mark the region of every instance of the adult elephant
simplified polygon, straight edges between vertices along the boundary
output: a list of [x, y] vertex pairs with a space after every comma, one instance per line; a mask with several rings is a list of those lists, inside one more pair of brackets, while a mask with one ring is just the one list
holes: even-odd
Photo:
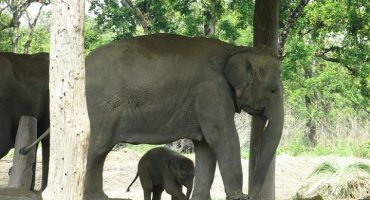
[[243, 110], [253, 115], [260, 116], [268, 120], [268, 124], [262, 124], [264, 138], [261, 156], [257, 163], [257, 172], [254, 179], [257, 194], [266, 178], [266, 173], [281, 138], [283, 119], [282, 84], [279, 77], [279, 64], [276, 54], [266, 47], [252, 48], [236, 46], [212, 39], [186, 37], [168, 34], [156, 34], [119, 41], [96, 49], [86, 58], [86, 90], [88, 111], [91, 124], [91, 134], [88, 154], [85, 193], [85, 199], [107, 199], [102, 189], [102, 173], [105, 157], [115, 144], [122, 142], [136, 144], [142, 143], [155, 144], [164, 144], [183, 138], [188, 138], [194, 141], [196, 161], [194, 190], [192, 200], [210, 200], [210, 188], [213, 181], [216, 163], [218, 162], [228, 199], [248, 199], [242, 192], [242, 173], [239, 140], [234, 121], [234, 113]]
[[[49, 66], [49, 54], [45, 53], [40, 53], [32, 55], [25, 54], [5, 53], [0, 53], [0, 139], [0, 159], [6, 155], [10, 149], [14, 147], [16, 135], [20, 117], [23, 115], [32, 116], [37, 118], [37, 133], [39, 137], [49, 126], [49, 95], [48, 88], [49, 74], [48, 70]], [[46, 187], [49, 159], [49, 137], [46, 137], [42, 142], [43, 172], [42, 189]]]

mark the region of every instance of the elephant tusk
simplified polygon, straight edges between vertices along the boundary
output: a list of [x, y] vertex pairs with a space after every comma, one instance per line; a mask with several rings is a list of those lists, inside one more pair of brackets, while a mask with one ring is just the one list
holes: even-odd
[[269, 121], [271, 120], [267, 119], [265, 125], [264, 124], [264, 129], [263, 130], [265, 131], [269, 124]]

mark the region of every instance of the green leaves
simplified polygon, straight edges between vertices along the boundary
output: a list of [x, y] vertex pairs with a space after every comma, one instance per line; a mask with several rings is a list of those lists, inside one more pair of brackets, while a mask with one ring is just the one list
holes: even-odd
[[[105, 32], [113, 32], [115, 40], [143, 34], [143, 27], [142, 20], [137, 17], [133, 11], [136, 9], [143, 15], [148, 25], [148, 29], [149, 33], [156, 33], [161, 32], [174, 33], [191, 36], [200, 36], [215, 37], [233, 43], [244, 45], [247, 41], [251, 45], [252, 37], [253, 1], [240, 1], [204, 0], [200, 1], [192, 0], [177, 1], [173, 0], [159, 0], [155, 1], [147, 0], [131, 0], [133, 7], [126, 7], [121, 1], [115, 0], [108, 0], [104, 1], [96, 0], [92, 0], [90, 9], [96, 16], [96, 23], [95, 27]], [[209, 35], [205, 30], [206, 25], [215, 26], [215, 32]]]

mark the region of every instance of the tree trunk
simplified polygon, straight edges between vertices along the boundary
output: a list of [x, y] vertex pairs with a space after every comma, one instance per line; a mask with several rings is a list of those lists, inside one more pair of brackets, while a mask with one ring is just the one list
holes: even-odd
[[205, 37], [215, 35], [216, 27], [216, 21], [215, 17], [210, 10], [205, 10], [203, 13], [204, 18], [205, 18], [203, 26], [204, 34]]
[[[280, 0], [256, 0], [255, 3], [254, 19], [253, 23], [254, 27], [254, 46], [263, 45], [269, 46], [277, 51], [278, 41], [279, 1]], [[264, 123], [260, 123], [260, 119], [257, 117], [252, 117], [252, 122], [254, 125], [253, 127], [252, 125], [250, 154], [249, 169], [249, 177], [254, 177], [256, 163], [261, 154], [262, 140]], [[271, 200], [275, 199], [275, 158], [274, 158], [269, 168], [265, 181], [261, 190], [254, 200], [262, 199], [266, 199]], [[251, 190], [251, 184], [252, 186], [251, 179], [249, 181], [249, 193], [253, 193]]]
[[13, 47], [12, 51], [13, 53], [17, 53], [18, 49], [19, 36], [19, 25], [14, 27], [12, 33], [13, 31], [12, 36], [12, 49]]
[[[317, 95], [315, 89], [313, 89], [313, 93], [314, 93], [313, 97], [310, 97], [307, 93], [305, 96], [305, 103], [307, 111], [307, 113], [309, 113], [308, 119], [306, 123], [305, 138], [307, 142], [308, 145], [312, 147], [316, 146], [317, 143], [316, 138], [316, 132], [317, 134], [316, 127], [316, 123], [313, 116], [313, 111], [311, 111], [316, 109], [317, 99]], [[310, 65], [308, 68], [304, 69], [304, 75], [305, 79], [309, 79], [313, 77], [313, 71]], [[315, 64], [314, 62], [313, 65]]]
[[48, 185], [42, 195], [45, 200], [83, 200], [84, 179], [86, 171], [86, 165], [88, 144], [88, 140], [90, 132], [90, 126], [87, 111], [85, 92], [85, 66], [83, 40], [84, 5], [85, 1], [75, 0], [55, 0], [52, 4], [52, 14], [50, 58], [50, 81], [49, 85], [50, 89], [50, 138], [51, 142], [50, 155], [51, 155]]

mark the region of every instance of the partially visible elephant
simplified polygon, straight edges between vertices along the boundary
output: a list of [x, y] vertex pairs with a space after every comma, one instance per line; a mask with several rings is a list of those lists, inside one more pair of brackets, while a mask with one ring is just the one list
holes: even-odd
[[[16, 135], [20, 117], [23, 115], [32, 116], [37, 118], [37, 133], [39, 137], [49, 126], [49, 54], [45, 53], [40, 53], [32, 55], [24, 54], [4, 53], [0, 53], [0, 138], [0, 159], [6, 155], [10, 149], [14, 147]], [[43, 173], [42, 182], [42, 189], [46, 188], [49, 159], [49, 137], [42, 140]]]
[[[173, 200], [189, 200], [191, 192], [193, 188], [194, 168], [193, 161], [186, 157], [165, 147], [158, 147], [148, 151], [139, 161], [137, 175], [127, 189], [128, 192], [131, 186], [139, 176], [144, 193], [144, 200], [151, 200], [151, 194], [153, 193], [152, 200], [161, 200], [161, 195], [164, 190], [171, 195]], [[182, 192], [182, 186], [186, 186], [187, 190], [186, 196]]]
[[251, 178], [255, 184], [250, 194], [251, 199], [259, 193], [281, 137], [283, 122], [283, 104], [282, 85], [279, 75], [279, 62], [274, 51], [266, 47], [249, 48], [232, 45], [213, 39], [187, 37], [169, 34], [157, 34], [145, 36], [136, 37], [112, 43], [98, 48], [89, 54], [86, 59], [86, 92], [88, 112], [91, 124], [90, 142], [88, 152], [85, 188], [85, 199], [107, 199], [102, 188], [102, 171], [106, 156], [115, 144], [122, 142], [136, 144], [142, 143], [153, 144], [165, 144], [185, 137], [193, 140], [196, 159], [194, 188], [192, 200], [208, 200], [217, 162], [222, 176], [227, 199], [248, 199], [248, 195], [243, 194], [242, 189], [243, 181], [239, 140], [234, 121], [234, 113], [243, 110], [253, 115], [258, 116], [268, 122], [258, 125], [263, 136], [261, 155], [256, 163], [257, 174]]

